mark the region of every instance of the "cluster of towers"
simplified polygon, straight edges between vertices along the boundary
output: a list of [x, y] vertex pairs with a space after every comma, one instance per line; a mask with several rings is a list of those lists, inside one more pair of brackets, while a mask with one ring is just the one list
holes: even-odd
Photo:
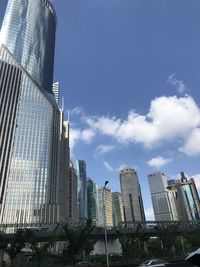
[[[120, 171], [119, 177], [120, 181], [121, 192], [112, 192], [108, 187], [98, 187], [94, 181], [90, 178], [86, 179], [86, 175], [77, 175], [77, 179], [80, 180], [85, 179], [85, 182], [81, 181], [82, 184], [87, 184], [85, 194], [81, 191], [79, 191], [77, 201], [79, 202], [78, 207], [82, 204], [81, 212], [77, 220], [79, 223], [88, 217], [92, 219], [93, 223], [99, 226], [109, 226], [107, 227], [117, 226], [122, 222], [145, 221], [145, 214], [140, 186], [137, 173], [132, 167], [126, 167]], [[156, 172], [148, 175], [148, 179], [154, 215], [156, 221], [172, 221], [179, 220], [192, 221], [200, 219], [200, 202], [198, 192], [193, 178], [187, 179], [184, 173], [181, 171], [181, 179], [167, 180], [166, 175], [162, 172]], [[84, 161], [78, 161], [78, 169], [83, 163], [85, 172], [86, 170]]]
[[159, 221], [180, 220], [200, 220], [200, 204], [198, 192], [195, 183], [194, 178], [191, 178], [188, 180], [183, 172], [181, 172], [181, 178], [177, 180], [173, 179], [168, 181], [166, 175], [162, 172], [153, 173], [148, 175], [150, 189], [152, 202], [154, 211], [155, 219]]
[[[55, 46], [56, 16], [52, 3], [48, 0], [9, 0], [0, 34], [0, 224], [57, 223], [63, 223], [80, 224], [84, 223], [86, 218], [91, 218], [94, 224], [98, 226], [112, 226], [124, 221], [145, 221], [145, 216], [141, 191], [136, 171], [128, 167], [121, 170], [120, 175], [121, 192], [113, 192], [105, 186], [99, 188], [86, 174], [86, 164], [82, 159], [73, 164], [70, 160], [69, 137], [69, 123], [64, 121], [64, 113], [59, 102], [59, 83], [53, 83], [54, 52]], [[159, 172], [148, 176], [154, 212], [156, 220], [196, 220], [200, 218], [200, 210], [199, 197], [193, 179], [187, 180], [183, 173], [180, 180], [167, 181], [166, 177], [163, 173]]]

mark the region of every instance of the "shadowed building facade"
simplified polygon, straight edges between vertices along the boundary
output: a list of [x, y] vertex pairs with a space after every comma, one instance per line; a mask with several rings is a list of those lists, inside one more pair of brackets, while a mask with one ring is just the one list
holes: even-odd
[[145, 221], [145, 217], [143, 203], [140, 186], [137, 174], [135, 170], [133, 168], [127, 167], [120, 171], [120, 184], [121, 188], [124, 211], [125, 222], [126, 221]]

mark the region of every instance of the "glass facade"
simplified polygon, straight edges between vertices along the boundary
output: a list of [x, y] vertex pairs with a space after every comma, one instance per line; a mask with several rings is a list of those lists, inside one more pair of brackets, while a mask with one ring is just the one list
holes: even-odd
[[86, 168], [86, 164], [84, 160], [79, 160], [76, 162], [77, 178], [77, 204], [78, 220], [80, 224], [84, 223], [86, 218], [87, 218], [87, 181]]
[[1, 30], [0, 42], [6, 46], [16, 59], [31, 76], [34, 81], [36, 82], [46, 90], [51, 93], [52, 91], [54, 54], [55, 42], [55, 37], [56, 23], [55, 12], [52, 5], [49, 0], [9, 0], [6, 11]]
[[92, 222], [94, 225], [98, 225], [99, 214], [98, 207], [98, 190], [97, 185], [91, 180], [93, 179], [88, 179], [87, 184], [87, 204], [88, 214], [88, 218], [91, 218]]
[[[12, 125], [12, 140], [5, 139], [2, 143], [4, 147], [8, 142], [11, 144], [10, 149], [9, 161], [7, 163], [7, 175], [1, 178], [1, 189], [4, 184], [4, 190], [1, 191], [1, 204], [0, 223], [26, 223], [43, 222], [48, 223], [57, 222], [58, 205], [57, 204], [57, 169], [58, 141], [59, 127], [58, 120], [59, 112], [56, 105], [52, 104], [48, 94], [37, 86], [23, 68], [15, 61], [13, 57], [5, 47], [1, 45], [0, 50], [0, 62], [5, 65], [10, 66], [15, 70], [18, 70], [18, 76], [13, 72], [12, 82], [9, 86], [9, 90], [13, 93], [13, 98], [17, 98], [17, 101], [13, 102], [15, 106], [12, 124], [7, 120], [8, 129]], [[5, 110], [11, 100], [7, 95], [4, 99], [8, 102], [1, 114], [1, 125], [5, 120], [13, 111]], [[7, 91], [5, 85], [8, 76], [4, 72], [0, 86], [0, 95], [5, 95]], [[19, 93], [15, 94], [17, 88]]]
[[[200, 218], [200, 203], [198, 194], [195, 183], [193, 178], [187, 180], [187, 178], [185, 177], [176, 182], [177, 191], [180, 203], [181, 211], [182, 218], [186, 220], [199, 220]], [[183, 172], [182, 175], [184, 175]]]

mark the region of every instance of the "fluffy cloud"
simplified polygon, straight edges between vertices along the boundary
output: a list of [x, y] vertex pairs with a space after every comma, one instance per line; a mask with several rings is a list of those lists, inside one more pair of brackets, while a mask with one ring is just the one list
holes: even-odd
[[190, 96], [186, 96], [178, 98], [175, 96], [170, 97], [162, 96], [151, 101], [149, 112], [145, 115], [140, 115], [134, 111], [130, 111], [126, 120], [122, 121], [115, 117], [95, 116], [97, 117], [85, 117], [85, 122], [96, 131], [98, 131], [103, 134], [113, 137], [120, 142], [130, 142], [141, 143], [147, 147], [151, 147], [165, 141], [171, 141], [177, 138], [186, 139], [188, 135], [200, 125], [200, 111], [194, 100]]
[[196, 129], [194, 129], [189, 136], [185, 144], [180, 149], [179, 147], [179, 151], [183, 152], [189, 156], [195, 156], [200, 154], [200, 129], [198, 128]]
[[73, 151], [75, 144], [79, 141], [83, 141], [85, 143], [90, 143], [93, 139], [95, 136], [95, 132], [91, 129], [86, 129], [82, 131], [80, 129], [76, 129], [72, 128], [70, 130], [69, 141], [70, 139], [70, 147], [71, 151]]
[[96, 149], [94, 153], [95, 158], [96, 157], [102, 155], [103, 155], [112, 151], [115, 149], [115, 146], [111, 145], [106, 145], [100, 144]]
[[104, 161], [103, 164], [106, 169], [110, 172], [113, 172], [114, 171], [111, 165], [106, 161]]
[[182, 80], [180, 80], [175, 77], [175, 73], [172, 73], [168, 78], [167, 82], [174, 86], [178, 92], [178, 93], [182, 94], [186, 92], [187, 90], [187, 88]]
[[153, 158], [147, 162], [148, 165], [152, 167], [159, 168], [165, 165], [171, 161], [171, 159], [165, 158], [161, 157], [163, 156], [160, 156]]

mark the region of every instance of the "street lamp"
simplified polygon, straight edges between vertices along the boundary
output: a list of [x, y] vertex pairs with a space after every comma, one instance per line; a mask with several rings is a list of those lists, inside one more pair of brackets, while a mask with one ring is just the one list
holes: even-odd
[[105, 191], [106, 185], [110, 182], [106, 181], [105, 182], [103, 189], [103, 197], [104, 213], [104, 227], [105, 243], [105, 247], [106, 259], [107, 267], [109, 267], [109, 262], [108, 249], [107, 234], [106, 219], [105, 199]]

